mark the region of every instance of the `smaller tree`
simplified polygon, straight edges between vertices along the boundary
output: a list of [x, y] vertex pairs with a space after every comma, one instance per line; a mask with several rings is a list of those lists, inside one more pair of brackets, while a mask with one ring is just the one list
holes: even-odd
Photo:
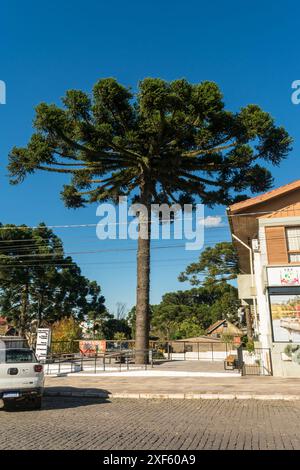
[[225, 318], [231, 322], [236, 322], [238, 319], [237, 315], [238, 309], [240, 305], [240, 300], [238, 299], [237, 290], [236, 288], [227, 284], [224, 288], [222, 293], [222, 289], [220, 289], [220, 297], [212, 304], [210, 308], [212, 317], [216, 317], [216, 320]]
[[123, 341], [127, 339], [126, 334], [122, 332], [116, 332], [114, 336], [114, 339], [117, 341]]
[[96, 281], [88, 281], [88, 290], [87, 297], [88, 305], [87, 318], [92, 321], [93, 327], [93, 336], [97, 335], [103, 336], [103, 326], [104, 322], [108, 320], [111, 316], [107, 310], [104, 304], [105, 299], [101, 294], [101, 289]]
[[189, 281], [191, 285], [210, 284], [214, 284], [229, 281], [236, 278], [239, 271], [237, 254], [233, 245], [231, 242], [221, 242], [212, 247], [206, 248], [201, 254], [198, 261], [190, 264], [179, 276], [179, 281], [182, 282]]
[[126, 304], [122, 302], [117, 302], [116, 305], [116, 310], [115, 315], [114, 315], [116, 319], [121, 320], [126, 318]]
[[235, 321], [237, 317], [237, 311], [239, 303], [237, 295], [237, 289], [231, 285], [224, 282], [215, 285], [207, 284], [201, 287], [191, 289], [186, 291], [182, 291], [167, 293], [163, 296], [161, 303], [152, 307], [151, 332], [162, 339], [173, 340], [203, 335], [208, 327], [216, 321], [225, 318], [231, 321]]
[[52, 346], [51, 348], [52, 352], [76, 352], [78, 349], [78, 344], [73, 344], [74, 340], [77, 340], [81, 338], [82, 331], [78, 321], [71, 317], [66, 317], [55, 322], [52, 326]]
[[201, 315], [199, 315], [199, 306], [193, 306], [173, 304], [164, 303], [164, 300], [160, 305], [153, 306], [153, 312], [151, 324], [151, 332], [156, 335], [162, 340], [167, 340], [167, 341], [189, 337], [198, 336], [204, 333], [204, 329], [201, 320]]
[[109, 318], [103, 325], [103, 329], [104, 337], [107, 339], [115, 339], [116, 334], [122, 334], [128, 340], [131, 336], [131, 329], [126, 319], [123, 319], [119, 320], [115, 318]]

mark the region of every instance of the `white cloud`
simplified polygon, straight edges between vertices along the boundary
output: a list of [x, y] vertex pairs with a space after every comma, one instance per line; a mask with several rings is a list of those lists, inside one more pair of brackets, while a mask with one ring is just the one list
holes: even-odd
[[199, 225], [204, 225], [204, 227], [209, 228], [218, 227], [223, 225], [222, 221], [222, 217], [218, 216], [208, 216], [203, 219], [199, 220]]

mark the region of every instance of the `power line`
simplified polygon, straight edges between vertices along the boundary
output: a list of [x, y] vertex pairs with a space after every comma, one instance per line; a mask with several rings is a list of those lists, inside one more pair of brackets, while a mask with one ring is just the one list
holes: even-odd
[[[31, 264], [27, 263], [29, 264], [25, 264], [19, 265], [21, 264], [11, 265], [12, 264], [4, 265], [0, 264], [0, 268], [6, 269], [13, 268], [33, 267], [52, 266], [73, 266], [77, 263], [45, 263]], [[81, 264], [83, 265], [117, 265], [136, 264], [136, 259], [135, 261], [131, 261], [124, 261], [102, 262], [87, 262]], [[182, 261], [187, 262], [193, 262], [193, 259], [177, 258], [171, 258], [167, 259], [156, 259], [158, 260], [152, 259], [150, 264], [160, 262], [168, 262], [166, 263]], [[203, 270], [196, 273], [205, 274]]]
[[[181, 218], [176, 218], [173, 220], [168, 219], [156, 220], [152, 220], [141, 222], [138, 220], [134, 219], [130, 221], [122, 222], [111, 222], [103, 223], [99, 222], [95, 223], [73, 224], [48, 225], [44, 226], [37, 225], [35, 226], [24, 225], [16, 226], [18, 225], [8, 226], [0, 226], [0, 230], [13, 230], [18, 229], [22, 230], [35, 229], [45, 230], [50, 229], [78, 228], [94, 228], [98, 226], [114, 226], [134, 224], [149, 224], [169, 222], [173, 223], [177, 221], [194, 221], [194, 218], [188, 218], [185, 217]], [[234, 214], [230, 213], [222, 214], [212, 214], [198, 220], [203, 220], [203, 224], [208, 228], [218, 228], [211, 225], [206, 225], [207, 218], [218, 218], [239, 217], [250, 216], [254, 215], [280, 213], [280, 212], [295, 213], [295, 209], [286, 209], [284, 208], [282, 209], [266, 211], [259, 211], [239, 213]]]
[[[42, 238], [36, 241], [32, 238], [22, 239], [12, 238], [4, 239], [0, 239], [0, 247], [2, 243], [5, 244], [9, 242], [19, 242], [30, 241], [36, 245], [40, 244], [44, 246], [44, 242], [47, 242], [47, 240], [52, 240], [51, 236], [43, 238]], [[205, 227], [207, 230], [207, 228], [212, 229], [227, 229], [230, 227], [228, 226], [218, 226], [214, 227]], [[88, 239], [95, 238], [94, 236], [85, 237], [79, 236], [78, 237], [67, 235], [68, 237], [84, 239]], [[59, 237], [58, 236], [59, 240], [54, 240], [54, 242], [58, 243], [61, 241]], [[104, 241], [104, 240], [99, 239], [96, 234], [96, 238], [99, 240]], [[75, 228], [77, 227], [69, 226], [69, 228]], [[0, 227], [0, 230], [6, 228], [4, 227]], [[27, 227], [33, 229], [36, 227]], [[125, 238], [124, 240], [121, 241], [125, 241]], [[107, 240], [106, 238], [105, 241]]]
[[[51, 251], [47, 253], [40, 253], [30, 252], [32, 249], [41, 247], [38, 245], [32, 244], [34, 245], [21, 246], [17, 245], [8, 247], [0, 247], [0, 256], [6, 256], [11, 259], [32, 258], [63, 257], [73, 255], [79, 255], [116, 252], [126, 252], [135, 251], [138, 249], [136, 247], [130, 248], [110, 248], [95, 250], [84, 250], [65, 252], [63, 250], [59, 252]], [[264, 241], [281, 240], [285, 241], [294, 240], [300, 240], [299, 236], [288, 237], [280, 236], [276, 237], [259, 237], [259, 241]], [[192, 240], [186, 240], [184, 244], [175, 244], [164, 246], [152, 246], [150, 250], [167, 249], [173, 249], [186, 247], [186, 243], [192, 242]], [[206, 246], [212, 245], [216, 245], [218, 243], [227, 242], [225, 241], [216, 240], [212, 241], [205, 241], [201, 247], [202, 248]], [[10, 252], [14, 250], [23, 253], [21, 254], [8, 255]], [[42, 247], [46, 246], [43, 243]], [[161, 242], [163, 240], [157, 240]]]
[[137, 225], [153, 224], [155, 223], [160, 224], [166, 222], [172, 223], [180, 221], [194, 221], [194, 218], [187, 218], [176, 218], [173, 220], [169, 218], [167, 219], [143, 221], [135, 220], [128, 221], [124, 222], [111, 222], [103, 223], [99, 222], [95, 223], [77, 224], [54, 225], [40, 226], [30, 226], [26, 225], [16, 226], [4, 226], [0, 227], [0, 230], [13, 230], [17, 229], [24, 230], [33, 229], [46, 230], [50, 229], [79, 228], [93, 228], [101, 226], [107, 227], [108, 226], [115, 226], [136, 224]]
[[[20, 238], [14, 238], [0, 239], [0, 247], [2, 243], [3, 244], [6, 244], [10, 242], [20, 242], [20, 246], [27, 246], [25, 245], [21, 245], [22, 242], [32, 242], [31, 244], [37, 245], [41, 244], [42, 245], [50, 241], [52, 242], [53, 241], [53, 245], [57, 244], [58, 245], [63, 242], [62, 241], [61, 236], [57, 236], [58, 238], [59, 239], [55, 240], [54, 241], [51, 236], [49, 237], [41, 238], [37, 240], [33, 238], [24, 239]], [[87, 237], [77, 236], [73, 236], [67, 235], [67, 237], [74, 239], [86, 240], [90, 240], [92, 239], [102, 241], [110, 240], [111, 239], [107, 238], [103, 240], [97, 236], [96, 232], [95, 234]], [[211, 229], [225, 230], [229, 229], [229, 226], [216, 226], [214, 227], [209, 227], [209, 229], [213, 230]], [[120, 239], [121, 241], [131, 240], [130, 238], [126, 239]], [[117, 235], [116, 234], [116, 239], [119, 239]], [[204, 227], [205, 230], [208, 227]]]
[[[72, 228], [70, 229], [83, 228], [93, 228], [101, 226], [115, 226], [137, 224], [153, 224], [155, 223], [160, 224], [166, 222], [172, 223], [180, 221], [195, 221], [195, 218], [176, 218], [173, 220], [167, 219], [157, 220], [153, 220], [142, 222], [134, 219], [128, 222], [113, 222], [103, 223], [99, 222], [95, 223], [75, 224], [67, 224], [55, 225], [39, 226], [41, 225], [33, 226], [25, 225], [15, 226], [17, 225], [9, 226], [0, 226], [0, 230], [24, 230], [37, 229], [41, 230], [58, 229], [65, 229]], [[295, 214], [295, 209], [279, 209], [276, 211], [260, 211], [240, 213], [232, 214], [233, 213], [219, 214], [215, 214], [209, 215], [197, 221], [202, 220], [205, 228], [217, 229], [215, 228], [227, 228], [225, 227], [216, 226], [207, 224], [207, 218], [217, 218], [226, 219], [229, 217], [244, 217], [256, 215], [267, 214], [280, 213], [280, 211], [287, 213], [291, 212], [291, 213]]]
[[[113, 252], [125, 252], [132, 251], [136, 252], [136, 248], [120, 248], [116, 249], [110, 248], [112, 249], [94, 250], [84, 251], [70, 252], [66, 252], [65, 255], [71, 255], [92, 254], [100, 253]], [[10, 257], [11, 259], [18, 258], [22, 258], [35, 257], [33, 258], [52, 256], [61, 256], [61, 253], [51, 253], [47, 254], [47, 253], [42, 254], [39, 253], [35, 254], [29, 254], [15, 255]], [[172, 245], [169, 245], [156, 247], [152, 247], [152, 250], [165, 249], [169, 249], [176, 248], [185, 247], [186, 244], [176, 244]]]
[[[28, 251], [31, 249], [43, 247], [51, 249], [59, 247], [52, 246], [45, 243], [35, 243], [34, 240], [32, 244], [27, 244], [23, 245], [19, 244], [15, 244], [12, 242], [19, 242], [19, 240], [10, 239], [11, 244], [8, 246], [0, 246], [0, 254], [4, 252], [4, 250], [7, 252], [14, 250], [23, 251]], [[295, 239], [295, 240], [299, 239], [300, 241], [300, 236], [290, 236], [286, 237], [282, 236], [271, 236], [273, 237], [258, 236], [259, 240], [270, 240], [287, 239], [291, 240]], [[121, 240], [117, 238], [115, 239], [108, 239], [102, 240], [95, 238], [94, 240], [90, 240], [90, 243], [96, 243], [110, 241], [116, 241], [116, 240], [124, 242], [132, 241], [137, 242], [137, 240], [125, 239], [127, 240]], [[226, 240], [219, 240], [219, 237], [215, 240], [209, 239], [206, 238], [204, 245], [211, 244], [226, 242]], [[151, 242], [160, 242], [164, 241], [164, 239], [151, 239]], [[63, 255], [63, 242], [61, 245], [62, 253]], [[52, 255], [56, 255], [55, 251]], [[183, 239], [188, 242], [188, 239]], [[74, 252], [70, 252], [71, 255]]]
[[[6, 256], [10, 258], [16, 258], [41, 257], [39, 258], [48, 257], [60, 257], [72, 255], [94, 254], [99, 253], [118, 252], [122, 252], [135, 251], [138, 249], [136, 247], [130, 248], [110, 248], [95, 250], [85, 250], [65, 252], [63, 250], [59, 252], [51, 251], [47, 253], [26, 253], [32, 249], [41, 247], [45, 247], [45, 245], [38, 245], [35, 244], [31, 245], [21, 246], [17, 245], [8, 247], [0, 247], [0, 256]], [[287, 237], [281, 236], [276, 237], [259, 237], [259, 241], [284, 240], [300, 240], [299, 236], [292, 236]], [[152, 246], [150, 250], [165, 249], [170, 249], [181, 248], [185, 247], [188, 242], [192, 242], [192, 240], [186, 240], [184, 244], [177, 244], [162, 246]], [[214, 240], [212, 241], [205, 241], [202, 246], [214, 245], [218, 243], [222, 243], [227, 241]], [[17, 254], [13, 255], [5, 254], [14, 250], [23, 252], [21, 254]], [[164, 241], [162, 240], [153, 240], [156, 241]], [[25, 254], [23, 253], [25, 250]]]
[[[61, 253], [54, 252], [42, 253], [35, 253], [32, 249], [44, 247], [44, 245], [38, 246], [40, 245], [28, 245], [28, 247], [24, 247], [12, 245], [9, 247], [0, 247], [0, 255], [6, 256], [10, 257], [9, 253], [12, 251], [20, 252], [24, 253], [28, 253], [32, 251], [32, 256], [65, 256], [69, 254], [79, 253], [77, 252], [66, 252], [62, 251]], [[203, 246], [211, 245], [215, 245], [219, 241], [217, 240], [210, 241], [204, 242]], [[127, 248], [112, 248], [106, 251], [127, 251]], [[25, 255], [15, 254], [10, 256], [20, 257]], [[152, 246], [151, 249], [163, 248], [165, 247], [158, 247]], [[137, 249], [136, 247], [129, 249], [133, 251]], [[179, 245], [170, 245], [170, 249], [172, 246], [176, 247]], [[101, 252], [106, 250], [94, 250]], [[80, 252], [83, 253], [90, 253], [88, 252]], [[188, 240], [185, 242], [187, 243], [190, 241]], [[151, 241], [156, 241], [155, 239]], [[161, 241], [163, 240], [158, 240]]]

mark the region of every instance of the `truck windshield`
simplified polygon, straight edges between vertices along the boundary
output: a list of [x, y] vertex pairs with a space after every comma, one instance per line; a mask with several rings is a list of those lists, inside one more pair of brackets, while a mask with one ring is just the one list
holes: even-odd
[[33, 352], [31, 350], [25, 349], [9, 349], [5, 351], [5, 352], [6, 363], [29, 363], [36, 362], [36, 359]]

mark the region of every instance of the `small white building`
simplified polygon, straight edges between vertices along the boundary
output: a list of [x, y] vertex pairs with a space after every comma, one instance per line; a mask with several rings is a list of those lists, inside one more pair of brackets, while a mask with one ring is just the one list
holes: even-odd
[[277, 376], [295, 376], [300, 377], [300, 179], [292, 183], [268, 192], [262, 195], [234, 204], [227, 211], [234, 244], [238, 254], [241, 273], [238, 277], [238, 284], [239, 296], [243, 304], [251, 309], [251, 313], [256, 347], [261, 349], [261, 357], [264, 367]]

